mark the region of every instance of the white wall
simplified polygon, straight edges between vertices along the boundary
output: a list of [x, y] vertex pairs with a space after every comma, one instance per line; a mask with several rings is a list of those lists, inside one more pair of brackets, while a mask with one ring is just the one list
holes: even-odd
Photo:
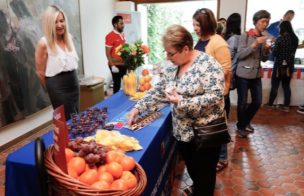
[[105, 53], [105, 38], [106, 34], [110, 32], [113, 28], [111, 22], [113, 16], [116, 0], [80, 0], [81, 29], [82, 37], [83, 57], [84, 67], [84, 71], [85, 75], [91, 76], [92, 75], [97, 76], [101, 76], [105, 78], [108, 84], [111, 77], [110, 72], [107, 63], [107, 59]]
[[[113, 16], [114, 10], [121, 10], [134, 11], [134, 4], [131, 2], [116, 2], [116, 0], [79, 0], [80, 4], [81, 29], [82, 37], [84, 73], [87, 75], [103, 76], [108, 82], [111, 78], [110, 72], [107, 66], [107, 60], [105, 54], [105, 35], [112, 30], [111, 20]], [[14, 139], [30, 131], [51, 120], [53, 111], [51, 107], [45, 109], [30, 116], [25, 119], [4, 127], [0, 131], [0, 147]], [[239, 12], [244, 20], [245, 12], [245, 1], [241, 0], [231, 0], [227, 1], [221, 0], [220, 17], [224, 17], [227, 18], [232, 12]]]
[[[82, 37], [82, 44], [84, 71], [86, 75], [92, 75], [105, 77], [108, 81], [111, 77], [110, 72], [107, 66], [107, 60], [105, 54], [105, 43], [104, 39], [106, 34], [112, 30], [112, 26], [111, 21], [114, 12], [116, 0], [79, 0], [80, 4], [81, 29]], [[0, 133], [0, 147], [18, 137], [31, 131], [52, 119], [52, 113], [53, 111], [51, 107], [49, 107], [30, 116], [23, 120], [18, 121], [5, 127], [1, 128]]]
[[235, 12], [240, 14], [241, 15], [242, 23], [242, 32], [244, 31], [245, 23], [245, 18], [246, 4], [246, 0], [220, 0], [220, 7], [219, 14], [219, 18], [223, 18], [222, 17], [227, 19], [229, 16], [230, 15]]

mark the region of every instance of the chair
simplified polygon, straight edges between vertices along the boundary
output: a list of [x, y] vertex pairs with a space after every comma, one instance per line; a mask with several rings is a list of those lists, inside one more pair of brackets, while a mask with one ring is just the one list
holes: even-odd
[[46, 150], [45, 144], [42, 138], [38, 137], [35, 141], [35, 154], [36, 170], [38, 183], [39, 195], [42, 196], [46, 196], [48, 195], [47, 176], [46, 170], [44, 164], [44, 156], [45, 148]]

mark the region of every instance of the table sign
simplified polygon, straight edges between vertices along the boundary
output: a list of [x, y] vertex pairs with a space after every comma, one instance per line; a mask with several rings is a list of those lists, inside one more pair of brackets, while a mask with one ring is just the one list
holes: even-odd
[[64, 107], [62, 104], [61, 106], [60, 106], [54, 110], [53, 115], [53, 120], [54, 136], [53, 134], [54, 146], [55, 149], [54, 154], [54, 160], [56, 164], [63, 172], [67, 173], [67, 164], [65, 154], [65, 148], [66, 148], [69, 141], [68, 135], [68, 131], [65, 118]]

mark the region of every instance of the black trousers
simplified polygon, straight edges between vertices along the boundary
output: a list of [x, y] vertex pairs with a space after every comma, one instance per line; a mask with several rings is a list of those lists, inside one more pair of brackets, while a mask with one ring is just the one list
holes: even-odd
[[79, 84], [77, 74], [78, 73], [74, 70], [75, 71], [64, 72], [52, 77], [46, 77], [46, 86], [51, 102], [52, 105], [54, 109], [60, 106], [60, 105], [64, 105], [65, 115], [66, 120], [70, 119], [71, 115], [71, 114], [80, 112], [79, 111], [79, 93], [80, 95]]
[[122, 65], [118, 65], [116, 66], [119, 70], [119, 72], [117, 73], [113, 73], [110, 67], [110, 70], [112, 75], [113, 83], [113, 93], [115, 93], [119, 91], [121, 87], [121, 80], [125, 74], [126, 74], [127, 70], [126, 66]]
[[[271, 91], [270, 93], [268, 105], [273, 105], [275, 99], [276, 99], [280, 82], [282, 82], [282, 86], [284, 93], [284, 106], [289, 106], [290, 104], [291, 94], [291, 90], [290, 86], [291, 78], [292, 75], [288, 76], [287, 75], [281, 76], [280, 74], [276, 75], [278, 67], [274, 67], [271, 80]], [[294, 68], [292, 67], [290, 67], [290, 73], [293, 73]]]
[[220, 150], [221, 146], [203, 148], [199, 150], [195, 150], [195, 146], [193, 142], [178, 142], [178, 146], [181, 154], [185, 162], [189, 175], [193, 181], [194, 191], [194, 196], [213, 196], [215, 187], [216, 179], [216, 168], [219, 158]]

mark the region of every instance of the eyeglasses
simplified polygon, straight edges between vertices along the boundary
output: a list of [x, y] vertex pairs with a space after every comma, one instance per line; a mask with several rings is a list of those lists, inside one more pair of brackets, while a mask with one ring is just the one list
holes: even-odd
[[172, 57], [179, 52], [177, 51], [173, 53], [172, 53], [165, 51], [167, 55], [167, 56], [171, 58]]

